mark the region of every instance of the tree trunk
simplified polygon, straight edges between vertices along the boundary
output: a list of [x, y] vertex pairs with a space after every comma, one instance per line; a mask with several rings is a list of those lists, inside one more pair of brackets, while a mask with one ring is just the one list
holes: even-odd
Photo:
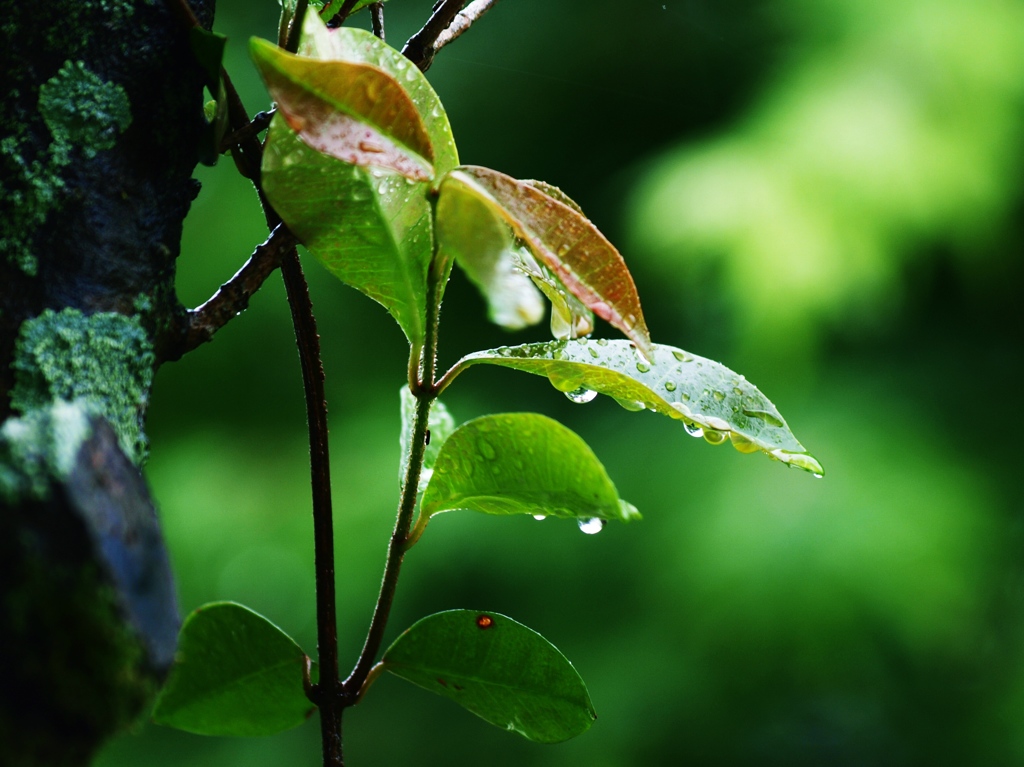
[[[103, 739], [132, 722], [149, 702], [173, 658], [178, 616], [163, 539], [140, 469], [147, 453], [143, 425], [150, 387], [164, 348], [173, 343], [186, 315], [175, 294], [174, 277], [183, 220], [199, 184], [191, 179], [205, 125], [202, 113], [204, 76], [192, 50], [189, 31], [170, 0], [62, 0], [46, 3], [0, 0], [0, 57], [3, 75], [0, 120], [0, 600], [0, 674], [0, 745], [6, 765], [86, 765]], [[195, 0], [193, 10], [205, 27], [212, 22], [213, 0]]]

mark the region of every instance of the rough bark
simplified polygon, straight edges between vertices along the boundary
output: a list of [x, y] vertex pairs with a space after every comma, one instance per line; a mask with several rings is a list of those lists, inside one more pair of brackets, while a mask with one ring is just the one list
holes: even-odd
[[[192, 52], [189, 33], [166, 0], [58, 0], [49, 4], [0, 0], [0, 443], [0, 669], [0, 741], [5, 765], [84, 765], [107, 736], [131, 723], [145, 707], [172, 659], [178, 614], [161, 534], [139, 466], [146, 456], [143, 424], [150, 386], [167, 338], [179, 332], [184, 313], [173, 287], [183, 219], [199, 187], [192, 177], [202, 133], [203, 73]], [[204, 27], [212, 22], [213, 0], [194, 0], [193, 9]]]

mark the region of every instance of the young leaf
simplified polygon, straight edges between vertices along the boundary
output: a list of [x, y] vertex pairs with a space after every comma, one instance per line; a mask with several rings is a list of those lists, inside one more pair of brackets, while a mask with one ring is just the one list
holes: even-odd
[[264, 40], [252, 38], [251, 54], [281, 115], [309, 146], [351, 164], [384, 168], [397, 172], [415, 181], [426, 181], [433, 177], [433, 151], [428, 134], [415, 105], [398, 82], [383, 70], [366, 64], [341, 61], [321, 61], [291, 54]]
[[464, 424], [454, 431], [441, 448], [421, 504], [421, 519], [450, 510], [465, 509], [492, 514], [527, 514], [583, 519], [614, 519], [629, 521], [640, 516], [635, 508], [619, 498], [617, 490], [594, 453], [578, 435], [551, 418], [533, 413], [512, 413], [485, 416]]
[[295, 642], [267, 619], [239, 604], [224, 602], [201, 606], [187, 618], [180, 632], [176, 663], [154, 709], [153, 718], [156, 723], [198, 734], [228, 736], [257, 736], [273, 734], [304, 723], [314, 708], [304, 693], [303, 672], [306, 656]]
[[386, 670], [430, 691], [453, 700], [490, 723], [541, 743], [555, 743], [573, 738], [589, 729], [596, 715], [584, 682], [568, 660], [541, 635], [503, 615], [466, 610], [453, 610], [426, 617], [404, 632], [384, 654], [383, 663]]
[[222, 62], [227, 40], [225, 36], [214, 33], [197, 26], [190, 29], [190, 42], [195, 55], [204, 72], [206, 86], [213, 98], [208, 104], [207, 124], [200, 141], [200, 161], [205, 165], [214, 166], [219, 156], [219, 145], [228, 127], [228, 116], [226, 91], [221, 73]]
[[427, 273], [433, 253], [432, 219], [428, 184], [413, 184], [396, 174], [349, 165], [314, 150], [303, 143], [278, 115], [272, 122], [265, 147], [262, 172], [263, 189], [276, 211], [300, 240], [335, 276], [385, 306], [402, 328], [411, 344], [420, 344], [423, 338], [426, 312]]
[[477, 166], [461, 166], [449, 174], [441, 183], [463, 186], [468, 193], [477, 195], [508, 222], [517, 236], [524, 241], [537, 259], [553, 272], [561, 284], [590, 310], [617, 328], [634, 341], [644, 355], [649, 356], [653, 349], [633, 280], [620, 254], [590, 221], [574, 208], [542, 191], [535, 182], [522, 182], [495, 171]]
[[762, 451], [774, 459], [822, 476], [823, 468], [797, 440], [776, 408], [754, 385], [721, 364], [666, 345], [654, 345], [650, 363], [642, 358], [630, 342], [599, 339], [532, 344], [473, 353], [462, 359], [456, 368], [482, 363], [508, 367], [548, 377], [555, 387], [577, 401], [589, 401], [588, 392], [598, 392], [612, 397], [630, 410], [648, 409], [684, 422], [688, 432], [719, 445], [728, 437], [740, 452]]
[[302, 39], [299, 48], [300, 55], [323, 60], [336, 60], [367, 64], [383, 70], [401, 84], [414, 104], [425, 126], [433, 148], [436, 179], [440, 177], [458, 165], [458, 156], [448, 117], [437, 95], [422, 72], [398, 51], [387, 45], [368, 31], [350, 27], [328, 30], [320, 17], [314, 13], [307, 13], [304, 18]]
[[454, 259], [487, 300], [491, 321], [512, 331], [535, 324], [543, 318], [544, 308], [541, 296], [521, 267], [522, 255], [517, 253], [510, 227], [479, 195], [469, 192], [464, 184], [450, 181], [449, 175], [441, 185], [436, 208], [436, 231], [440, 253]]
[[[438, 454], [442, 446], [455, 429], [455, 421], [445, 405], [439, 400], [434, 400], [428, 418], [429, 441], [425, 449], [424, 460], [420, 478], [420, 490], [422, 491], [430, 477]], [[402, 458], [400, 467], [399, 482], [404, 479], [411, 450], [410, 440], [417, 403], [407, 384], [400, 390], [402, 424], [400, 440]]]

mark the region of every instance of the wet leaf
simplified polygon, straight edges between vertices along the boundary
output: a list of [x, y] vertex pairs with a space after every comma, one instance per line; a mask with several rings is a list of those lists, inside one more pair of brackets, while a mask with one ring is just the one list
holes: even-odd
[[[455, 421], [445, 405], [439, 400], [434, 400], [428, 418], [429, 440], [426, 446], [420, 480], [420, 492], [424, 489], [442, 446], [455, 429]], [[407, 384], [400, 390], [402, 423], [400, 436], [401, 458], [399, 479], [400, 483], [404, 480], [411, 451], [410, 441], [417, 403]]]
[[265, 148], [262, 175], [263, 188], [273, 207], [300, 241], [337, 277], [386, 307], [399, 324], [412, 344], [421, 344], [425, 327], [427, 271], [433, 255], [432, 222], [427, 183], [412, 183], [396, 173], [350, 165], [323, 154], [305, 145], [278, 115], [271, 124]]
[[199, 734], [226, 736], [257, 736], [273, 734], [302, 724], [314, 709], [304, 692], [303, 672], [306, 656], [295, 642], [267, 619], [239, 604], [223, 602], [201, 606], [187, 618], [181, 630], [175, 664], [154, 709], [153, 718], [156, 723]]
[[477, 194], [470, 191], [456, 176], [448, 175], [442, 183], [436, 209], [436, 228], [439, 250], [447, 257], [453, 258], [473, 283], [477, 285], [488, 304], [490, 321], [513, 331], [538, 323], [544, 316], [544, 305], [539, 293], [521, 267], [522, 254], [517, 251], [511, 229], [495, 210]]
[[386, 670], [432, 692], [452, 700], [490, 723], [541, 743], [556, 743], [575, 737], [589, 729], [596, 715], [585, 685], [579, 674], [561, 652], [539, 634], [503, 615], [466, 610], [453, 610], [426, 617], [404, 632], [384, 654], [383, 661]]
[[564, 287], [591, 311], [617, 328], [634, 341], [645, 355], [652, 353], [652, 346], [633, 280], [620, 254], [592, 223], [576, 209], [539, 188], [537, 182], [522, 182], [495, 171], [477, 166], [460, 166], [443, 183], [461, 184], [468, 193], [476, 194], [509, 224], [517, 236], [524, 241], [538, 261], [550, 270]]
[[[684, 422], [689, 432], [715, 445], [729, 439], [740, 452], [763, 451], [772, 458], [819, 475], [823, 474], [822, 467], [797, 440], [776, 408], [753, 384], [721, 364], [669, 346], [654, 344], [652, 361], [644, 360], [630, 342], [587, 339], [507, 347], [472, 354], [460, 360], [459, 367], [482, 363], [508, 367], [548, 377], [557, 390], [573, 393], [590, 390], [611, 396], [629, 410], [648, 409]], [[588, 401], [581, 394], [579, 401]]]
[[320, 17], [314, 13], [306, 14], [299, 49], [301, 55], [324, 60], [338, 60], [371, 65], [384, 71], [401, 84], [416, 108], [429, 136], [433, 148], [435, 174], [438, 179], [458, 165], [458, 156], [448, 117], [436, 93], [422, 72], [398, 51], [389, 46], [367, 31], [350, 27], [328, 30]]
[[485, 416], [466, 423], [455, 430], [443, 445], [435, 463], [433, 474], [422, 499], [421, 514], [425, 517], [450, 510], [465, 509], [491, 514], [525, 514], [580, 519], [613, 519], [628, 521], [640, 517], [635, 507], [619, 499], [617, 490], [599, 460], [581, 438], [563, 425], [545, 416], [532, 413], [512, 413]]
[[433, 177], [433, 151], [429, 136], [416, 108], [403, 87], [391, 76], [375, 66], [347, 61], [324, 61], [291, 54], [264, 40], [253, 38], [250, 47], [252, 56], [278, 108], [278, 112], [308, 146], [349, 163], [392, 170], [415, 181], [426, 181]]

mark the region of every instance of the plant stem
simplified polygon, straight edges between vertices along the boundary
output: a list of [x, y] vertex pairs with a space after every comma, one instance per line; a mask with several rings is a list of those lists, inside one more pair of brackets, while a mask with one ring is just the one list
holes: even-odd
[[320, 682], [315, 688], [315, 701], [320, 711], [324, 767], [342, 767], [341, 714], [337, 641], [333, 530], [326, 403], [318, 334], [307, 287], [297, 255], [293, 249], [281, 264], [299, 352], [305, 391], [310, 443], [310, 460], [313, 501], [318, 647], [320, 667]]
[[440, 0], [431, 16], [423, 27], [407, 41], [401, 52], [417, 66], [424, 73], [431, 65], [435, 51], [434, 46], [437, 39], [450, 24], [463, 7], [465, 0]]
[[458, 13], [452, 22], [437, 38], [433, 47], [435, 53], [459, 37], [477, 20], [495, 4], [498, 0], [474, 0], [467, 7]]
[[394, 598], [415, 511], [418, 486], [424, 460], [430, 408], [437, 396], [435, 387], [436, 359], [440, 299], [447, 270], [432, 268], [428, 284], [426, 337], [422, 346], [416, 345], [409, 350], [410, 389], [418, 400], [412, 426], [411, 449], [403, 482], [396, 523], [390, 542], [381, 588], [364, 645], [356, 665], [342, 685], [346, 701], [351, 705], [355, 705], [380, 651]]
[[378, 37], [383, 42], [385, 42], [384, 15], [383, 2], [375, 2], [370, 6], [372, 30], [374, 35]]

